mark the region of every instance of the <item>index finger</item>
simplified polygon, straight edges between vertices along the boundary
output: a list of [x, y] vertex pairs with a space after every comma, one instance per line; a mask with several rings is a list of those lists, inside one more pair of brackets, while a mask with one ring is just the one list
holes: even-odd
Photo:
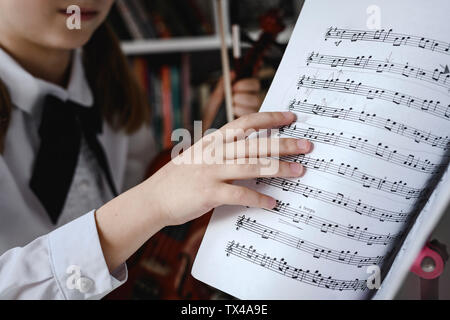
[[260, 81], [258, 79], [252, 78], [246, 78], [248, 79], [243, 79], [236, 82], [233, 86], [233, 91], [253, 92], [259, 92], [261, 89]]
[[250, 130], [256, 130], [277, 128], [283, 126], [288, 125], [295, 121], [296, 117], [294, 113], [288, 111], [286, 112], [261, 112], [245, 115], [227, 124], [220, 129], [221, 133], [225, 135], [227, 130], [241, 130], [245, 131]]

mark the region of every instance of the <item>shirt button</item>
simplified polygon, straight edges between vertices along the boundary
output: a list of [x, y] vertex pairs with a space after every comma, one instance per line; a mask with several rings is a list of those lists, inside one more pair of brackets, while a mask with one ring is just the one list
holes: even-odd
[[90, 291], [94, 283], [93, 282], [91, 279], [84, 277], [80, 277], [77, 281], [77, 287], [81, 293], [86, 293]]

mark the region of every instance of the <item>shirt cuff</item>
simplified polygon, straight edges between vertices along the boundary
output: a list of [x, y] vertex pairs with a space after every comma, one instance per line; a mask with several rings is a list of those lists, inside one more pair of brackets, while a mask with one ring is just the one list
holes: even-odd
[[66, 299], [72, 300], [89, 299], [100, 299], [127, 281], [128, 273], [125, 263], [110, 273], [105, 260], [99, 238], [95, 218], [95, 209], [77, 219], [51, 232], [48, 236], [50, 260], [55, 278], [61, 291]]

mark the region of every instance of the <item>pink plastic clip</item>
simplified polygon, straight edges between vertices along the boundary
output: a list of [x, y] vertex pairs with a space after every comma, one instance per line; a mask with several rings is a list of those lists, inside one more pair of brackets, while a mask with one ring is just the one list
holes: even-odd
[[437, 251], [439, 250], [428, 241], [417, 257], [410, 270], [421, 278], [426, 279], [434, 279], [438, 277], [442, 274], [444, 267], [445, 262], [443, 256]]

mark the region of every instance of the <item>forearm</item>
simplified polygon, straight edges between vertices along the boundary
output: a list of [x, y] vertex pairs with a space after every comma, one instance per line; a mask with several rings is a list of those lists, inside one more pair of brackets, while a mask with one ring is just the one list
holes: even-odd
[[107, 265], [111, 272], [123, 263], [149, 239], [153, 235], [165, 226], [165, 220], [159, 205], [159, 200], [154, 198], [153, 194], [145, 187], [146, 181], [119, 196], [106, 204], [96, 211], [96, 222], [101, 245]]

